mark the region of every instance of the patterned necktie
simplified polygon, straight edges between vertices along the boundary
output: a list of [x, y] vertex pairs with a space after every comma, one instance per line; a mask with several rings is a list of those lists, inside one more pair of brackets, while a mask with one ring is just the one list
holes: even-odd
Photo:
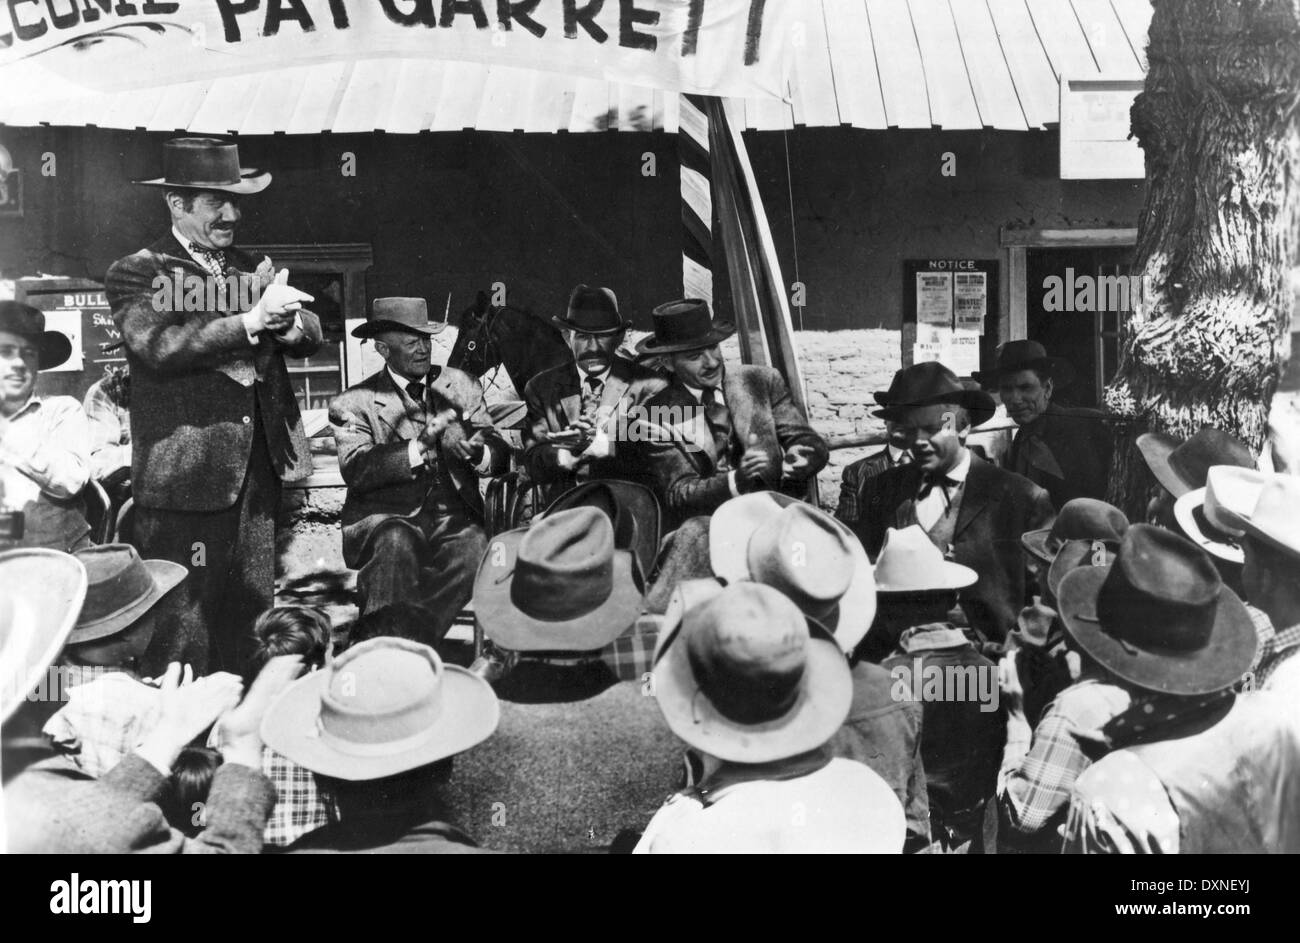
[[228, 271], [225, 255], [223, 250], [204, 247], [191, 242], [188, 247], [192, 255], [196, 257], [198, 262], [212, 275], [219, 279], [223, 279]]
[[581, 407], [583, 415], [588, 418], [593, 418], [599, 404], [604, 385], [604, 381], [598, 377], [588, 375], [585, 379], [585, 388], [582, 394]]
[[411, 399], [422, 406], [424, 405], [424, 393], [425, 387], [422, 381], [414, 380], [408, 382], [406, 389]]
[[729, 455], [732, 427], [729, 410], [725, 403], [714, 388], [705, 388], [701, 398], [709, 428], [713, 436], [718, 462], [729, 463]]

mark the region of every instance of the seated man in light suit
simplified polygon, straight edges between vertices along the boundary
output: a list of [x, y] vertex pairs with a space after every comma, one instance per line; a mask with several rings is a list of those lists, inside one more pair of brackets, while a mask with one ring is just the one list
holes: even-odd
[[529, 413], [524, 438], [526, 467], [531, 480], [556, 486], [556, 493], [583, 479], [621, 479], [652, 486], [653, 478], [626, 442], [619, 442], [623, 418], [668, 384], [664, 376], [616, 355], [628, 326], [619, 313], [616, 295], [609, 289], [580, 285], [572, 290], [565, 316], [553, 318], [552, 323], [563, 331], [575, 359], [537, 374], [523, 390]]
[[333, 399], [330, 412], [342, 476], [348, 488], [342, 514], [344, 560], [358, 570], [358, 591], [363, 615], [397, 601], [421, 603], [439, 617], [431, 637], [441, 639], [471, 595], [474, 575], [486, 545], [477, 479], [505, 471], [509, 449], [493, 430], [478, 381], [460, 370], [430, 366], [431, 336], [442, 328], [428, 321], [426, 301], [419, 298], [384, 298], [375, 300], [370, 319], [353, 331], [354, 336], [373, 339], [386, 367]]

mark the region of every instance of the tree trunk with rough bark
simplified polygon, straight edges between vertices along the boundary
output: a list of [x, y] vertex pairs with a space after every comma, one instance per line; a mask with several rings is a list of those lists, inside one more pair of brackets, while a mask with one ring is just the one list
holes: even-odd
[[1291, 283], [1300, 208], [1300, 0], [1153, 0], [1146, 85], [1132, 108], [1132, 129], [1146, 155], [1148, 190], [1139, 227], [1134, 271], [1143, 276], [1144, 298], [1123, 331], [1119, 369], [1104, 395], [1107, 409], [1132, 421], [1119, 426], [1109, 498], [1134, 519], [1142, 520], [1152, 478], [1133, 444], [1138, 433], [1155, 430], [1186, 438], [1205, 425], [1232, 432], [1259, 452], [1266, 436], [1269, 407], [1288, 353]]

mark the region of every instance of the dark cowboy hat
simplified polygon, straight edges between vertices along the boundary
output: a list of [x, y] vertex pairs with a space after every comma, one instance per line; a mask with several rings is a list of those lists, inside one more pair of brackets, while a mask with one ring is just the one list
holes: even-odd
[[1255, 457], [1247, 445], [1229, 433], [1206, 426], [1184, 442], [1165, 433], [1146, 433], [1137, 438], [1136, 443], [1148, 466], [1161, 485], [1177, 498], [1195, 489], [1205, 487], [1210, 467], [1218, 465], [1229, 465], [1251, 469], [1256, 468]]
[[981, 390], [967, 389], [950, 369], [935, 361], [918, 363], [899, 371], [889, 393], [893, 401], [873, 413], [875, 417], [893, 421], [899, 420], [909, 409], [936, 404], [947, 404], [965, 407], [970, 412], [972, 427], [988, 420], [996, 410], [996, 404], [989, 394]]
[[1012, 340], [1001, 345], [997, 348], [995, 366], [989, 371], [974, 371], [971, 376], [983, 385], [996, 384], [1001, 375], [1031, 369], [1046, 373], [1057, 387], [1065, 387], [1075, 379], [1075, 370], [1069, 362], [1061, 358], [1049, 356], [1042, 344], [1031, 340]]
[[427, 302], [422, 298], [400, 297], [375, 298], [369, 318], [350, 333], [357, 338], [371, 338], [386, 331], [396, 330], [425, 335], [440, 334], [446, 327], [446, 322], [429, 322]]
[[78, 620], [68, 639], [70, 645], [106, 638], [130, 627], [187, 577], [185, 566], [164, 560], [142, 560], [134, 547], [126, 544], [109, 544], [78, 551], [75, 556], [85, 567], [88, 578], [88, 590]]
[[683, 299], [658, 306], [652, 310], [654, 334], [637, 343], [636, 350], [638, 355], [645, 356], [694, 350], [714, 345], [735, 333], [735, 327], [731, 322], [723, 320], [713, 321], [707, 302], [701, 299]]
[[1150, 691], [1183, 695], [1199, 695], [1217, 692], [1235, 684], [1251, 666], [1258, 642], [1252, 620], [1240, 599], [1224, 585], [1210, 557], [1182, 536], [1152, 525], [1133, 524], [1125, 534], [1114, 562], [1108, 566], [1081, 566], [1068, 573], [1059, 584], [1058, 609], [1066, 629], [1083, 650], [1107, 670], [1128, 683]]
[[630, 551], [616, 549], [613, 524], [605, 513], [593, 507], [577, 507], [544, 516], [532, 526], [499, 534], [490, 541], [477, 573], [473, 594], [474, 613], [486, 636], [503, 648], [518, 651], [590, 651], [606, 646], [631, 626], [641, 612], [642, 594], [636, 560]]
[[170, 140], [163, 145], [163, 177], [133, 181], [138, 184], [164, 188], [216, 190], [241, 195], [255, 194], [265, 189], [272, 182], [270, 173], [240, 166], [236, 144], [214, 138], [184, 137]]
[[629, 325], [620, 315], [616, 295], [611, 289], [603, 287], [591, 287], [581, 283], [571, 291], [565, 315], [551, 318], [551, 323], [559, 329], [594, 335], [611, 335], [625, 330]]
[[558, 496], [538, 518], [575, 507], [594, 507], [604, 512], [614, 525], [614, 548], [634, 552], [642, 574], [651, 572], [658, 548], [662, 526], [660, 505], [653, 492], [646, 486], [633, 482], [610, 479], [584, 482]]
[[38, 309], [18, 301], [0, 301], [0, 330], [35, 340], [38, 348], [38, 370], [46, 370], [60, 365], [68, 360], [72, 352], [71, 340], [59, 331], [45, 330], [45, 315]]
[[1050, 527], [1026, 532], [1021, 536], [1022, 548], [1044, 563], [1050, 565], [1066, 540], [1099, 540], [1115, 549], [1130, 525], [1128, 520], [1119, 509], [1103, 501], [1091, 498], [1077, 498], [1066, 502]]

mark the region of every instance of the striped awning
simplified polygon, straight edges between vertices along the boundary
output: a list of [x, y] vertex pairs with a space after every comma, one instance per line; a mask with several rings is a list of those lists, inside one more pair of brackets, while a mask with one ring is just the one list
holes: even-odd
[[[1059, 122], [1059, 78], [1143, 77], [1150, 0], [801, 0], [814, 15], [795, 21], [790, 39], [793, 61], [789, 100], [745, 100], [738, 103], [745, 128], [762, 130], [846, 125], [865, 129], [914, 128], [1031, 130]], [[454, 130], [557, 132], [662, 130], [677, 132], [680, 100], [673, 92], [495, 65], [403, 58], [323, 62], [231, 77], [111, 93], [87, 90], [29, 61], [10, 66], [0, 78], [0, 123], [15, 126], [49, 125], [246, 134], [386, 131], [393, 133]]]

